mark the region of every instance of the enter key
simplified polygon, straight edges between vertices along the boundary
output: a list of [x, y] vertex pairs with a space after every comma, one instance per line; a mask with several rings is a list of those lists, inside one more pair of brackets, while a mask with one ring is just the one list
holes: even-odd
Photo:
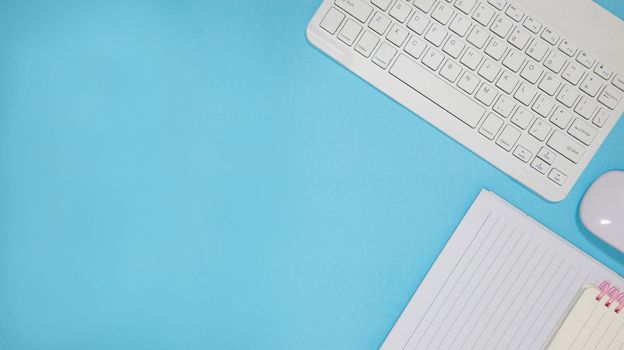
[[596, 129], [591, 126], [587, 123], [583, 121], [579, 118], [577, 118], [568, 130], [568, 133], [581, 142], [586, 145], [590, 145], [596, 137], [597, 133]]

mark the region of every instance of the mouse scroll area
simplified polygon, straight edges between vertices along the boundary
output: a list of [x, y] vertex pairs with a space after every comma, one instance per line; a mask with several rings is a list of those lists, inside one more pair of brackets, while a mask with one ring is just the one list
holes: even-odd
[[599, 177], [590, 187], [583, 198], [580, 207], [580, 213], [581, 220], [587, 229], [599, 238], [624, 253], [624, 171], [615, 170], [606, 173]]

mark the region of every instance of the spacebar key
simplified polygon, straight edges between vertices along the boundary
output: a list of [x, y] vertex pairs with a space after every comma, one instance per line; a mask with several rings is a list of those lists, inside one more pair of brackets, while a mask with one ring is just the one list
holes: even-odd
[[390, 70], [390, 73], [415, 90], [426, 97], [440, 107], [470, 126], [475, 128], [485, 112], [484, 108], [444, 82], [438, 77], [426, 69], [411, 60], [404, 55], [400, 55]]

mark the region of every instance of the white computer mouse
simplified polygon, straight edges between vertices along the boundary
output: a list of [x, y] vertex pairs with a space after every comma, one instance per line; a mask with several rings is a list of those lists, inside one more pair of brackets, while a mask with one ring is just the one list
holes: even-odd
[[580, 216], [581, 220], [587, 229], [602, 240], [608, 243], [620, 251], [624, 253], [624, 171], [614, 170], [606, 173], [599, 177], [590, 187], [582, 200], [580, 207]]

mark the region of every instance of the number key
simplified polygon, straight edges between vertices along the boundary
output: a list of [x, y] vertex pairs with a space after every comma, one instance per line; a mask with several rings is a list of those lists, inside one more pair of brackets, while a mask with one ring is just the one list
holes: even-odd
[[495, 14], [495, 10], [491, 7], [484, 3], [479, 4], [472, 17], [474, 19], [479, 23], [484, 26], [488, 26], [487, 25]]
[[464, 13], [469, 14], [472, 10], [477, 1], [475, 0], [458, 0], [455, 4], [454, 6]]

